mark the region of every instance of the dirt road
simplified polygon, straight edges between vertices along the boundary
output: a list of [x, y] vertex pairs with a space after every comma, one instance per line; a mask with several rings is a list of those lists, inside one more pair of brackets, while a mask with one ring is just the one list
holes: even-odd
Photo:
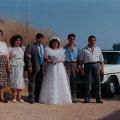
[[37, 103], [33, 104], [30, 104], [26, 102], [24, 103], [11, 103], [13, 102], [5, 103], [0, 103], [0, 120], [119, 120], [120, 118], [120, 96], [118, 96], [113, 99], [105, 100], [104, 98], [104, 103], [102, 104], [96, 104], [94, 99], [92, 99], [92, 103], [88, 103], [88, 104], [83, 103], [83, 99], [80, 99], [80, 102], [71, 104], [69, 105], [46, 105]]

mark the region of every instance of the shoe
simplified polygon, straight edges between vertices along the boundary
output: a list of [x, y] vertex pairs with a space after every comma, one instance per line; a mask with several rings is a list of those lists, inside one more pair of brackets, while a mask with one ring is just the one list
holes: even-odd
[[25, 100], [21, 99], [17, 101], [23, 103], [24, 101]]
[[35, 97], [35, 102], [38, 103], [39, 101], [39, 97]]
[[73, 98], [72, 101], [73, 103], [77, 103], [78, 101], [78, 99], [77, 98]]
[[31, 100], [30, 98], [29, 102], [30, 104], [34, 104], [34, 100]]
[[2, 100], [0, 100], [0, 102], [7, 103], [8, 103], [8, 101], [4, 99]]
[[18, 101], [15, 99], [12, 100], [13, 104], [14, 103]]
[[77, 103], [77, 101], [72, 100], [73, 103]]
[[35, 100], [36, 103], [39, 103], [39, 100]]
[[90, 103], [90, 101], [86, 100], [85, 99], [84, 103]]
[[96, 103], [103, 103], [103, 101], [99, 100], [101, 101], [96, 101]]

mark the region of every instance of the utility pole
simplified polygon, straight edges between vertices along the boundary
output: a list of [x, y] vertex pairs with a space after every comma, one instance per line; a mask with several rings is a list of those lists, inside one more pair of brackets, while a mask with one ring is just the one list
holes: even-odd
[[26, 27], [26, 40], [30, 39], [29, 38], [29, 28], [31, 21], [31, 0], [28, 0], [28, 9], [27, 14]]
[[31, 23], [31, 0], [28, 0], [28, 23]]
[[20, 0], [16, 0], [17, 4], [16, 2], [16, 6], [15, 17], [16, 20], [19, 20], [18, 16], [19, 14], [19, 8]]

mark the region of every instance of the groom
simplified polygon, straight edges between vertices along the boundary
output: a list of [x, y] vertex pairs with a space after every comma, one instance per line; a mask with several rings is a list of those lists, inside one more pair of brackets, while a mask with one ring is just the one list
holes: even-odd
[[40, 33], [37, 33], [36, 36], [36, 41], [35, 43], [30, 45], [26, 48], [26, 52], [27, 66], [28, 75], [29, 79], [28, 86], [28, 95], [29, 101], [32, 105], [35, 102], [39, 102], [39, 97], [41, 86], [42, 81], [43, 77], [43, 70], [44, 54], [44, 49], [42, 43], [42, 42], [44, 39], [44, 35]]

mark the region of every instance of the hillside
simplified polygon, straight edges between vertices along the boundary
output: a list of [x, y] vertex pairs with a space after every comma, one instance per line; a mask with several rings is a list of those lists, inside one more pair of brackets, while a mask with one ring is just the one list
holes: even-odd
[[19, 21], [14, 21], [8, 20], [4, 18], [0, 18], [0, 30], [1, 28], [4, 32], [4, 40], [7, 44], [9, 47], [9, 41], [11, 36], [15, 34], [19, 34], [23, 36], [23, 45], [27, 45], [26, 44], [34, 42], [35, 38], [35, 34], [38, 32], [40, 32], [44, 34], [45, 36], [45, 41], [44, 39], [43, 44], [47, 44], [49, 39], [53, 36], [54, 36], [54, 33], [51, 31], [46, 29], [46, 30], [39, 29], [33, 28], [31, 24], [27, 23], [23, 23]]

